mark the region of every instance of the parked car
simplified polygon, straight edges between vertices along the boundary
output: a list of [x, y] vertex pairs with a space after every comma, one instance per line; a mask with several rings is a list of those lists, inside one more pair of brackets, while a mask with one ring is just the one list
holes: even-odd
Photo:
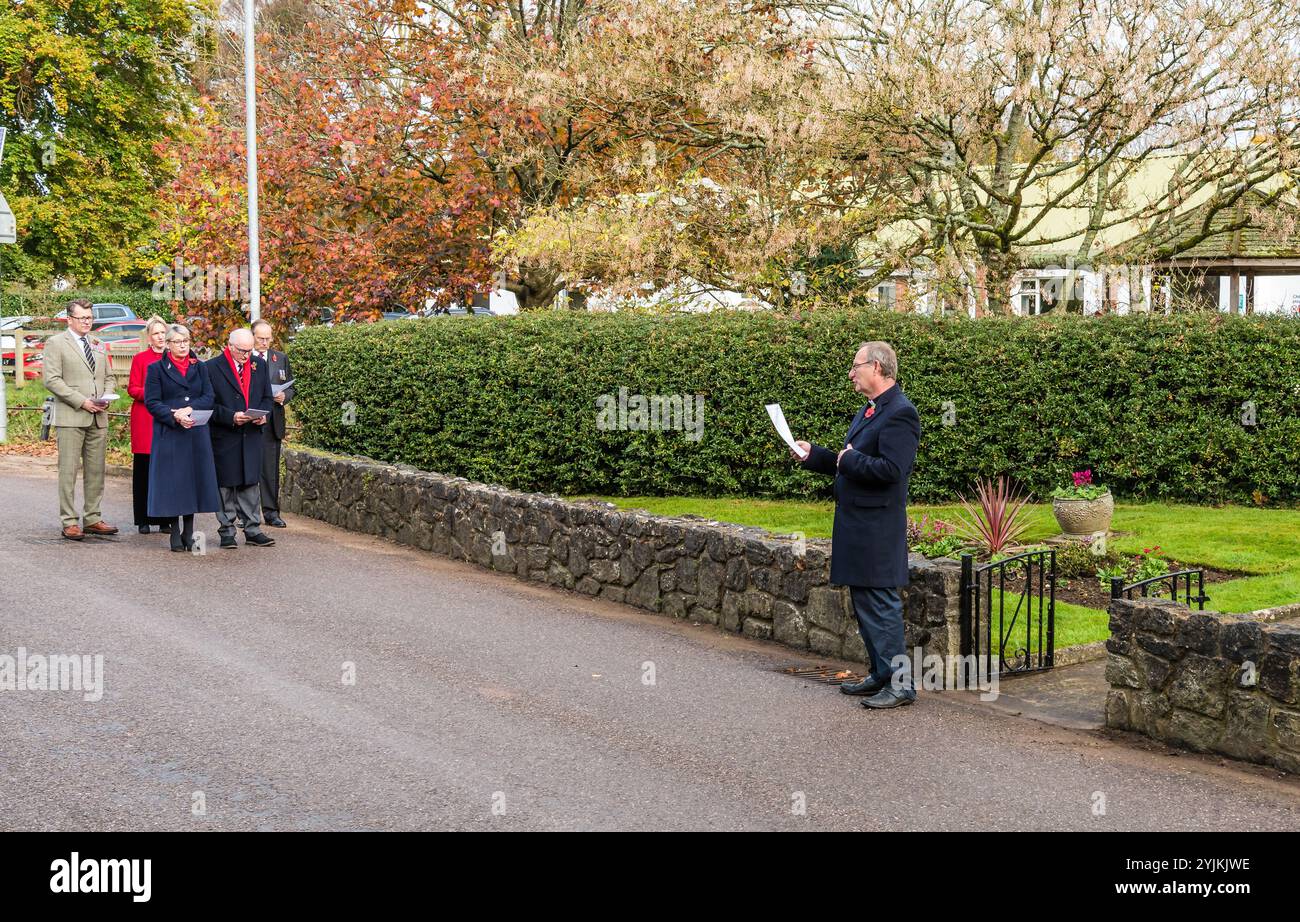
[[489, 317], [500, 316], [490, 308], [485, 306], [474, 306], [467, 308], [457, 305], [436, 312], [431, 316], [448, 316], [452, 317], [483, 316]]
[[138, 341], [143, 331], [146, 327], [146, 321], [132, 321], [109, 323], [95, 330], [95, 336], [105, 343], [113, 343], [134, 340]]
[[0, 318], [0, 331], [10, 331], [23, 328], [33, 322], [35, 318], [31, 316], [24, 315], [22, 316], [8, 317]]
[[138, 336], [144, 331], [147, 325], [146, 321], [137, 319], [137, 320], [113, 322], [100, 327], [98, 332], [101, 336], [109, 333], [130, 332]]
[[[27, 350], [41, 350], [44, 346], [44, 338], [33, 334], [24, 335], [24, 348]], [[0, 349], [8, 349], [12, 350], [15, 346], [15, 335], [4, 335], [0, 337]]]
[[[92, 307], [93, 317], [92, 330], [98, 330], [102, 327], [112, 323], [139, 319], [135, 313], [127, 306], [115, 303], [94, 303]], [[55, 315], [55, 320], [66, 325], [67, 319], [66, 309]]]
[[[43, 375], [43, 362], [41, 354], [24, 352], [24, 378], [29, 381], [41, 379]], [[12, 377], [15, 360], [12, 344], [12, 337], [6, 337], [10, 341], [8, 347], [10, 351], [0, 352], [0, 371], [6, 376]]]

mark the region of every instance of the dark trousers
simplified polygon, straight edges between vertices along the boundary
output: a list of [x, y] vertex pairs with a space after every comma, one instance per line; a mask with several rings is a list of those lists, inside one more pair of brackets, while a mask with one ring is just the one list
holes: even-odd
[[172, 520], [168, 518], [149, 517], [147, 513], [147, 504], [150, 463], [151, 455], [135, 453], [133, 457], [133, 497], [134, 523], [137, 527], [142, 526], [158, 526], [170, 524]]
[[261, 502], [264, 518], [278, 517], [280, 512], [279, 500], [280, 480], [280, 466], [282, 450], [282, 441], [267, 437], [263, 441], [263, 448], [261, 478]]
[[892, 664], [896, 657], [906, 655], [904, 635], [903, 606], [897, 588], [854, 587], [850, 591], [859, 630], [868, 654], [872, 676], [877, 679], [889, 677], [905, 696], [914, 696], [911, 663], [896, 667]]

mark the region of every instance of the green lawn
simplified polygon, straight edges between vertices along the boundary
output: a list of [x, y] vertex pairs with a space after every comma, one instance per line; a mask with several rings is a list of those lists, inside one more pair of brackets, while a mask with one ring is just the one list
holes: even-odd
[[[1123, 553], [1134, 553], [1159, 544], [1162, 557], [1177, 559], [1181, 564], [1207, 566], [1252, 575], [1208, 586], [1209, 606], [1220, 612], [1240, 612], [1300, 601], [1300, 509], [1263, 509], [1237, 506], [1207, 507], [1183, 505], [1118, 503], [1112, 523], [1112, 531], [1133, 533], [1112, 538], [1111, 546]], [[833, 515], [833, 503], [736, 498], [652, 497], [594, 497], [627, 508], [638, 508], [662, 515], [694, 514], [715, 520], [762, 527], [776, 533], [803, 532], [807, 537], [829, 538]], [[1058, 602], [1056, 618], [1056, 646], [1065, 647], [1105, 639], [1108, 635], [1106, 612]], [[1024, 538], [1027, 543], [1041, 541], [1059, 533], [1049, 503], [1028, 506], [1030, 526]], [[952, 521], [960, 505], [912, 505], [908, 512], [915, 518], [925, 513]]]

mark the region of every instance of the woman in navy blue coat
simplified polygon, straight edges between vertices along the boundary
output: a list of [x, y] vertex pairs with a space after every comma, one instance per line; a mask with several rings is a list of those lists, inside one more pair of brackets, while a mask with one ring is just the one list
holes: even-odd
[[148, 516], [172, 519], [171, 551], [184, 551], [193, 549], [193, 521], [195, 513], [216, 512], [221, 506], [210, 436], [206, 425], [195, 425], [193, 411], [211, 411], [215, 403], [208, 368], [190, 351], [191, 333], [184, 325], [170, 325], [166, 337], [167, 353], [148, 368], [145, 385], [145, 404], [154, 421], [151, 468], [147, 505]]

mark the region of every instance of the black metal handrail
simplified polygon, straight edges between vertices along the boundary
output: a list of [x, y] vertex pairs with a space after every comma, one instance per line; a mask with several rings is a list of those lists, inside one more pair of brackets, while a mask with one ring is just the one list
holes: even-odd
[[[1171, 599], [1178, 602], [1178, 579], [1185, 579], [1186, 588], [1184, 602], [1189, 608], [1196, 602], [1198, 610], [1203, 610], [1205, 602], [1211, 600], [1204, 594], [1204, 571], [1200, 569], [1187, 569], [1159, 575], [1127, 585], [1120, 577], [1111, 577], [1111, 599], [1123, 598], [1132, 599], [1133, 591], [1140, 589], [1142, 598], [1150, 597], [1150, 585], [1169, 582]], [[1196, 577], [1197, 593], [1194, 597], [1191, 593], [1192, 576]]]

